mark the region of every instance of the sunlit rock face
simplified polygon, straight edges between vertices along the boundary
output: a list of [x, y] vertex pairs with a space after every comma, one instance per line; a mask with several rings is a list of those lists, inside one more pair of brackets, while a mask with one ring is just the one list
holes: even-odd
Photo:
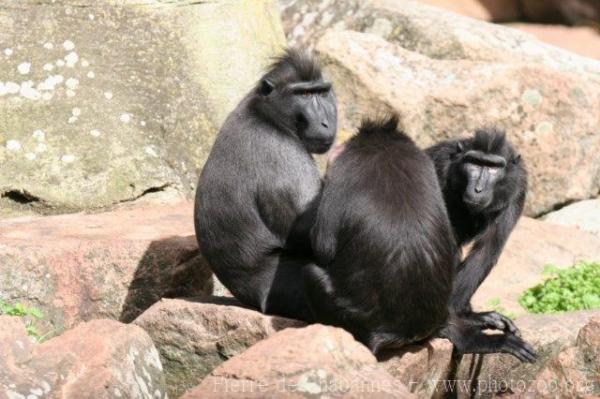
[[[0, 0], [0, 193], [0, 216], [12, 213], [6, 209], [47, 213], [101, 207], [135, 199], [151, 192], [163, 192], [172, 197], [185, 196], [191, 192], [222, 121], [258, 78], [272, 56], [279, 53], [285, 42], [276, 5], [271, 1], [236, 2], [142, 1], [24, 1]], [[254, 23], [243, 23], [251, 17]]]
[[529, 190], [526, 211], [527, 215], [539, 215], [567, 202], [596, 196], [600, 188], [600, 158], [596, 155], [600, 149], [600, 121], [597, 110], [600, 106], [600, 63], [539, 42], [532, 36], [514, 29], [482, 22], [410, 0], [342, 0], [334, 2], [307, 1], [289, 3], [283, 10], [284, 26], [290, 43], [313, 47], [320, 58], [325, 72], [333, 80], [339, 105], [340, 128], [353, 132], [363, 116], [393, 111], [400, 115], [402, 128], [423, 147], [442, 139], [471, 135], [478, 127], [495, 126], [504, 130], [521, 153], [529, 171]]

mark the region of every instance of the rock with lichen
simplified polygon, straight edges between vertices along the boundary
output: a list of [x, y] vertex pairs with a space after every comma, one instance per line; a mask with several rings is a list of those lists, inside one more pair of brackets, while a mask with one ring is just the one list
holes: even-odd
[[285, 45], [276, 4], [270, 0], [246, 2], [216, 1], [204, 2], [144, 0], [26, 1], [0, 0], [0, 196], [0, 215], [28, 212], [49, 213], [103, 207], [159, 192], [170, 198], [190, 194], [220, 125], [228, 113], [254, 83], [270, 60]]
[[423, 147], [445, 138], [470, 135], [477, 127], [496, 126], [505, 130], [522, 154], [529, 171], [529, 190], [526, 211], [527, 215], [538, 215], [549, 211], [559, 204], [596, 195], [600, 189], [600, 158], [594, 155], [600, 151], [600, 122], [597, 111], [600, 107], [600, 63], [547, 45], [520, 31], [475, 20], [409, 0], [343, 0], [335, 2], [308, 1], [290, 3], [283, 11], [285, 28], [290, 42], [314, 47], [335, 87], [339, 105], [340, 125], [343, 130], [354, 131], [363, 116], [392, 111], [399, 113], [402, 128]]

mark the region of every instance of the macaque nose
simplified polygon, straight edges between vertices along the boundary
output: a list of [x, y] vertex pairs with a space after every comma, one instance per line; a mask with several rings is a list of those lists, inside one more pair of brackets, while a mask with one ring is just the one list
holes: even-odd
[[475, 192], [479, 194], [480, 193], [483, 191], [482, 187], [480, 187], [476, 186], [475, 188]]

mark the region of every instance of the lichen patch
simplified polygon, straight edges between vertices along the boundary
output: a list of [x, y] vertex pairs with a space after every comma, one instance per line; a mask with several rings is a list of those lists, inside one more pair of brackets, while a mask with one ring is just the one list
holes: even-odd
[[71, 77], [66, 80], [65, 84], [69, 89], [74, 90], [78, 87], [79, 83], [79, 80], [76, 78]]
[[76, 157], [73, 155], [70, 154], [66, 154], [62, 156], [61, 159], [62, 162], [67, 164], [72, 163], [76, 160]]
[[32, 134], [33, 135], [31, 136], [40, 141], [44, 141], [45, 137], [45, 133], [43, 130], [37, 129], [39, 130], [35, 130]]
[[70, 51], [74, 49], [75, 47], [74, 43], [70, 40], [65, 40], [63, 44], [63, 48], [68, 51]]
[[16, 67], [19, 73], [19, 74], [24, 75], [29, 74], [29, 73], [31, 69], [31, 63], [25, 62], [21, 63]]
[[19, 141], [15, 140], [8, 140], [6, 143], [6, 149], [10, 151], [19, 151], [21, 148], [21, 144]]
[[65, 61], [67, 67], [72, 68], [74, 68], [76, 64], [79, 60], [79, 57], [77, 53], [73, 51], [72, 51], [64, 57]]
[[21, 96], [27, 99], [33, 100], [37, 100], [41, 98], [41, 94], [37, 89], [33, 87], [33, 81], [29, 80], [30, 81], [25, 81], [21, 83], [20, 87], [19, 92]]

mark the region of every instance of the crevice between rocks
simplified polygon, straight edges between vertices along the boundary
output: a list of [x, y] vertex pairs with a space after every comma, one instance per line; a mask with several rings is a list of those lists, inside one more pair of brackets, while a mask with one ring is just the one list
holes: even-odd
[[[143, 197], [151, 194], [165, 191], [168, 188], [174, 187], [177, 185], [172, 182], [166, 182], [164, 184], [147, 188], [139, 194], [125, 199], [120, 200], [112, 205], [115, 205], [132, 202], [137, 200]], [[131, 184], [132, 189], [135, 190], [135, 185]]]
[[41, 199], [24, 190], [10, 190], [0, 194], [0, 198], [4, 198], [10, 201], [20, 205], [28, 205], [34, 203], [39, 203], [43, 201]]
[[0, 202], [4, 203], [4, 205], [16, 210], [25, 211], [25, 210], [44, 215], [47, 214], [51, 214], [56, 211], [54, 206], [43, 199], [23, 189], [9, 189], [0, 193]]
[[540, 213], [535, 215], [534, 218], [537, 219], [541, 219], [545, 216], [551, 213], [559, 210], [563, 208], [576, 202], [583, 201], [591, 198], [584, 198], [582, 199], [568, 199], [564, 201], [555, 204], [549, 209]]

